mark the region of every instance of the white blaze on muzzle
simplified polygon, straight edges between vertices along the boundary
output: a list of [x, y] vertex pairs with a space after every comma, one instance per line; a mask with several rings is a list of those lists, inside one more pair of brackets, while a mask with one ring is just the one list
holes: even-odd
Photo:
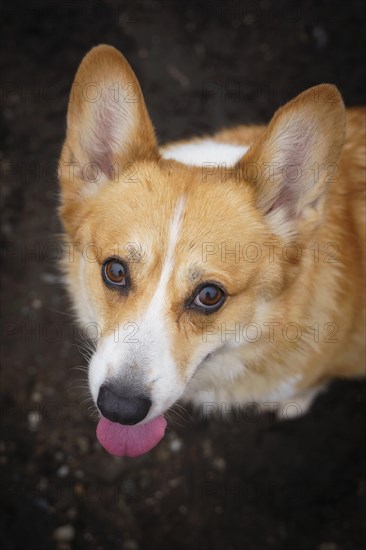
[[118, 329], [118, 334], [114, 333], [105, 338], [92, 358], [89, 369], [89, 380], [91, 392], [96, 402], [100, 386], [109, 378], [119, 380], [123, 383], [125, 377], [127, 382], [130, 378], [132, 364], [137, 371], [133, 375], [134, 379], [149, 388], [152, 405], [147, 419], [160, 413], [173, 404], [180, 396], [184, 389], [183, 381], [179, 379], [177, 367], [172, 354], [173, 345], [167, 315], [167, 288], [175, 267], [175, 252], [180, 233], [184, 213], [185, 199], [181, 197], [176, 206], [169, 227], [168, 243], [159, 281], [155, 291], [146, 311], [142, 312], [136, 320], [129, 319], [129, 323], [136, 324], [137, 329], [134, 335], [126, 339], [126, 331], [123, 323]]

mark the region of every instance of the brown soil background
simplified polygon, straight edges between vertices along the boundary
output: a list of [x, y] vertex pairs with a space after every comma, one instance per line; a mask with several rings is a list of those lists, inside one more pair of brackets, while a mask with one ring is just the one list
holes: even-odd
[[58, 195], [56, 163], [64, 135], [68, 92], [79, 61], [89, 48], [102, 42], [116, 46], [125, 54], [139, 77], [160, 142], [212, 131], [235, 124], [267, 121], [276, 107], [307, 87], [323, 82], [336, 82], [349, 106], [365, 103], [365, 23], [363, 2], [290, 2], [145, 1], [131, 2], [99, 1], [77, 2], [2, 2], [0, 7], [2, 52], [1, 67], [3, 105], [1, 122], [2, 212], [2, 352], [1, 400], [2, 422], [1, 462], [2, 500], [1, 539], [4, 550], [78, 549], [103, 550], [197, 549], [208, 550], [360, 550], [365, 547], [366, 474], [365, 469], [365, 382], [337, 381], [317, 401], [310, 414], [295, 422], [279, 422], [269, 416], [235, 419], [230, 423], [186, 419], [169, 425], [167, 437], [153, 452], [137, 459], [114, 459], [106, 454], [95, 440], [95, 422], [78, 381], [81, 373], [70, 368], [86, 363], [78, 348], [80, 336], [72, 330], [72, 319], [57, 267], [59, 223], [56, 214]]

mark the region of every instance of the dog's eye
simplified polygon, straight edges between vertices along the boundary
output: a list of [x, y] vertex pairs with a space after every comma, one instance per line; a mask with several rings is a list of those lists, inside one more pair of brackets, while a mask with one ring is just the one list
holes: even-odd
[[197, 306], [207, 311], [212, 311], [218, 309], [223, 303], [225, 299], [225, 295], [223, 290], [219, 287], [215, 285], [209, 285], [202, 287], [196, 296], [193, 303]]
[[117, 259], [108, 259], [103, 265], [102, 272], [104, 281], [108, 284], [116, 285], [122, 287], [126, 286], [126, 273], [125, 268], [121, 261]]

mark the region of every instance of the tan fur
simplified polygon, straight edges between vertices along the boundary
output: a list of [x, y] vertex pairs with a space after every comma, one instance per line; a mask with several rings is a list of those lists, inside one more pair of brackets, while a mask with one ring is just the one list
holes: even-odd
[[[305, 92], [277, 112], [268, 127], [244, 126], [222, 131], [211, 138], [223, 143], [251, 145], [250, 150], [231, 172], [212, 171], [161, 158], [138, 82], [123, 56], [110, 47], [102, 46], [89, 53], [76, 75], [77, 87], [69, 107], [67, 136], [60, 160], [62, 196], [61, 215], [69, 239], [79, 242], [74, 261], [65, 261], [68, 285], [81, 322], [87, 321], [79, 305], [81, 252], [87, 243], [96, 243], [94, 260], [87, 262], [83, 279], [92, 311], [106, 336], [114, 325], [136, 319], [145, 310], [158, 283], [166, 250], [170, 219], [179, 199], [185, 198], [185, 210], [174, 258], [175, 266], [167, 288], [166, 307], [170, 336], [181, 380], [188, 382], [187, 368], [201, 347], [205, 332], [257, 323], [264, 333], [258, 341], [229, 349], [223, 345], [222, 364], [238, 361], [244, 366], [241, 373], [215, 380], [198, 372], [190, 382], [192, 390], [188, 398], [200, 391], [211, 391], [230, 400], [264, 399], [284, 381], [294, 379], [294, 395], [336, 376], [349, 377], [365, 375], [364, 352], [364, 258], [365, 108], [347, 110], [346, 135], [344, 143], [344, 107], [338, 91], [331, 85], [323, 85]], [[81, 166], [90, 161], [87, 150], [93, 138], [96, 104], [84, 101], [80, 89], [89, 81], [100, 82], [104, 91], [111, 80], [130, 83], [138, 100], [124, 118], [133, 117], [137, 122], [108, 152], [109, 162], [118, 162], [120, 171], [116, 182], [105, 172], [100, 182], [89, 190], [78, 170], [72, 182], [66, 166], [74, 158]], [[272, 180], [262, 171], [259, 175], [245, 169], [250, 165], [264, 166], [282, 152], [278, 150], [278, 136], [292, 116], [299, 116], [299, 122], [311, 141], [313, 132], [320, 131], [324, 139], [315, 149], [302, 177], [310, 177], [312, 165], [320, 165], [318, 180], [297, 202], [291, 222], [281, 223], [272, 215], [272, 205], [284, 181], [280, 173], [274, 172]], [[229, 294], [223, 307], [209, 316], [186, 308], [186, 300], [199, 283], [210, 280], [219, 281]], [[128, 260], [133, 287], [127, 297], [105, 287], [100, 275], [101, 265], [106, 258], [115, 255]], [[223, 242], [227, 250], [255, 243], [262, 248], [262, 257], [254, 262], [228, 253], [223, 261], [220, 251]], [[302, 338], [297, 343], [283, 337], [282, 330], [290, 322], [301, 327]], [[284, 256], [283, 250], [289, 243], [301, 250], [301, 258]], [[203, 247], [208, 243], [220, 249], [203, 261]], [[274, 323], [274, 340], [270, 339], [268, 323]], [[329, 182], [329, 166], [339, 168]], [[315, 323], [319, 325], [319, 341], [314, 337]], [[273, 258], [269, 262], [269, 249], [273, 244]]]

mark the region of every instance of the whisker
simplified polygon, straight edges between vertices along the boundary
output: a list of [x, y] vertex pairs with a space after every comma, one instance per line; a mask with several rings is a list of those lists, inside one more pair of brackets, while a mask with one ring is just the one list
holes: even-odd
[[50, 307], [46, 307], [47, 310], [58, 314], [65, 315], [65, 316], [74, 318], [74, 315], [70, 313], [65, 311], [61, 311]]
[[79, 370], [79, 371], [87, 373], [88, 371], [88, 367], [86, 366], [81, 365], [79, 366], [71, 367], [70, 370]]
[[78, 385], [74, 386], [71, 387], [67, 388], [66, 387], [66, 392], [69, 392], [75, 390], [81, 389], [85, 389], [85, 390], [89, 389], [87, 385]]
[[73, 342], [73, 345], [78, 349], [79, 349], [93, 353], [95, 352], [95, 348], [91, 347], [93, 346], [88, 346], [84, 341], [84, 343], [78, 340], [75, 342]]
[[188, 416], [191, 421], [193, 418], [192, 416], [185, 406], [180, 402], [176, 402], [174, 406], [176, 407], [183, 412]]
[[[183, 423], [178, 421], [176, 417], [174, 416], [176, 413], [177, 412], [172, 409], [170, 409], [165, 412], [165, 415], [170, 424], [171, 424], [174, 426], [183, 427], [184, 425]], [[180, 421], [182, 419], [178, 417]]]
[[87, 403], [93, 401], [93, 398], [90, 396], [89, 396], [83, 400], [80, 404], [80, 408], [81, 407]]

